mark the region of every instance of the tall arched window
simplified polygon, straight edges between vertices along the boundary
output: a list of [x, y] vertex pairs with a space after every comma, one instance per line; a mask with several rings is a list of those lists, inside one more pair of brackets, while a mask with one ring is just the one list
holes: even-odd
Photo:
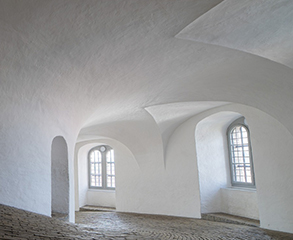
[[91, 188], [110, 189], [115, 189], [115, 168], [114, 155], [114, 151], [110, 146], [102, 145], [103, 146], [98, 146], [90, 150], [88, 155], [89, 165], [89, 187]]
[[228, 128], [227, 134], [228, 138], [229, 152], [230, 158], [231, 180], [232, 186], [255, 187], [254, 172], [251, 147], [249, 130], [247, 125], [245, 125], [243, 116], [232, 123]]

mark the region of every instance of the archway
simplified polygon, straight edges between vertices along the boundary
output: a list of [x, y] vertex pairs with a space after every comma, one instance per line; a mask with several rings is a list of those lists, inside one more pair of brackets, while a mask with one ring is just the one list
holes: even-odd
[[68, 219], [69, 209], [69, 184], [68, 161], [68, 151], [67, 144], [65, 140], [62, 136], [58, 136], [53, 139], [51, 149], [51, 208], [52, 216], [61, 217], [64, 219]]
[[[78, 200], [79, 204], [78, 208], [88, 205], [104, 207], [116, 208], [116, 202], [115, 189], [107, 189], [103, 188], [91, 187], [89, 185], [90, 166], [89, 165], [89, 152], [94, 148], [101, 146], [106, 146], [105, 143], [98, 142], [100, 143], [90, 143], [80, 147], [77, 155], [78, 171]], [[114, 151], [115, 153], [115, 148]]]
[[221, 212], [259, 220], [259, 214], [256, 189], [235, 188], [231, 188], [231, 184], [229, 164], [229, 159], [227, 141], [227, 128], [231, 122], [242, 116], [239, 113], [227, 111], [223, 111], [211, 115], [203, 119], [197, 124], [195, 132], [199, 179], [201, 204], [201, 213], [210, 213]]
[[[140, 181], [140, 171], [139, 166], [134, 156], [128, 147], [116, 140], [107, 138], [98, 138], [96, 139], [80, 142], [76, 144], [75, 155], [75, 210], [78, 212], [81, 206], [94, 204], [93, 205], [100, 204], [105, 207], [116, 207], [117, 211], [125, 212], [140, 208], [140, 203], [138, 199], [130, 197], [133, 192], [137, 192], [140, 190], [138, 185], [134, 183], [133, 179], [136, 179], [136, 183]], [[96, 195], [95, 190], [91, 191], [88, 186], [88, 165], [87, 167], [88, 159], [88, 153], [92, 148], [101, 145], [107, 145], [113, 148], [115, 156], [115, 165], [116, 181], [115, 192], [109, 192], [105, 194], [104, 190], [99, 191], [100, 197], [102, 197], [98, 200], [103, 202], [91, 202], [94, 201], [93, 195]], [[89, 198], [92, 198], [89, 202]]]

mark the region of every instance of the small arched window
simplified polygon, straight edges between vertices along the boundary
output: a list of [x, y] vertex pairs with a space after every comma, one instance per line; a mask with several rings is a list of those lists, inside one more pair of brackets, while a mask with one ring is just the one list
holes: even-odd
[[90, 150], [88, 155], [89, 167], [89, 187], [91, 188], [110, 189], [115, 189], [115, 168], [114, 155], [114, 151], [110, 146], [102, 145], [103, 146], [98, 146]]
[[244, 122], [244, 118], [242, 117], [232, 123], [228, 128], [227, 132], [228, 138], [229, 152], [230, 158], [231, 180], [232, 186], [255, 187], [254, 172], [251, 147], [249, 130], [247, 125]]

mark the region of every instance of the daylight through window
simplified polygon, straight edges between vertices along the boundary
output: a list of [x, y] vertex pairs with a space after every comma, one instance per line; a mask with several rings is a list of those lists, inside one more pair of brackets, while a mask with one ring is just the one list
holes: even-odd
[[230, 162], [232, 182], [232, 185], [239, 186], [255, 186], [254, 179], [253, 166], [252, 159], [250, 141], [249, 136], [249, 132], [247, 126], [240, 124], [233, 124], [229, 127], [228, 134], [229, 142]]
[[89, 187], [92, 188], [115, 189], [115, 168], [114, 155], [114, 151], [111, 147], [102, 145], [104, 146], [99, 146], [94, 148], [90, 150], [89, 155]]

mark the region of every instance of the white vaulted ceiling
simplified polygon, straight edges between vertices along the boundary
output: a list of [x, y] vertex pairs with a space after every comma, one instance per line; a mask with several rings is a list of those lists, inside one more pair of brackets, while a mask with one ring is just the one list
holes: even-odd
[[230, 0], [226, 0], [203, 15], [190, 24], [177, 35], [178, 38], [222, 46], [254, 54], [288, 66], [293, 68], [293, 44], [292, 40], [293, 36], [293, 8], [292, 1], [288, 0], [282, 0], [278, 1], [272, 0], [259, 0], [255, 1], [247, 0], [240, 1]]
[[[76, 0], [35, 0], [11, 1], [0, 0], [0, 68], [1, 92], [0, 96], [3, 113], [12, 107], [28, 108], [36, 115], [41, 112], [59, 123], [66, 121], [82, 130], [81, 134], [96, 126], [103, 124], [103, 135], [107, 135], [107, 123], [111, 129], [114, 122], [129, 122], [129, 128], [132, 121], [143, 118], [140, 112], [146, 108], [150, 113], [158, 111], [157, 104], [167, 113], [164, 122], [180, 123], [181, 119], [168, 104], [179, 103], [180, 115], [190, 116], [194, 109], [206, 110], [217, 105], [216, 101], [229, 103], [234, 102], [252, 106], [267, 112], [285, 125], [289, 125], [293, 110], [292, 88], [293, 90], [292, 73], [293, 55], [292, 48], [293, 20], [292, 16], [293, 2], [289, 0], [285, 1], [261, 0], [254, 1], [214, 0], [185, 0], [181, 1], [157, 0], [142, 1], [138, 0], [119, 0], [115, 1], [101, 0], [82, 1]], [[210, 101], [216, 104], [196, 105], [201, 101]], [[157, 122], [162, 132], [169, 126]], [[160, 113], [155, 113], [154, 120], [160, 118]]]

